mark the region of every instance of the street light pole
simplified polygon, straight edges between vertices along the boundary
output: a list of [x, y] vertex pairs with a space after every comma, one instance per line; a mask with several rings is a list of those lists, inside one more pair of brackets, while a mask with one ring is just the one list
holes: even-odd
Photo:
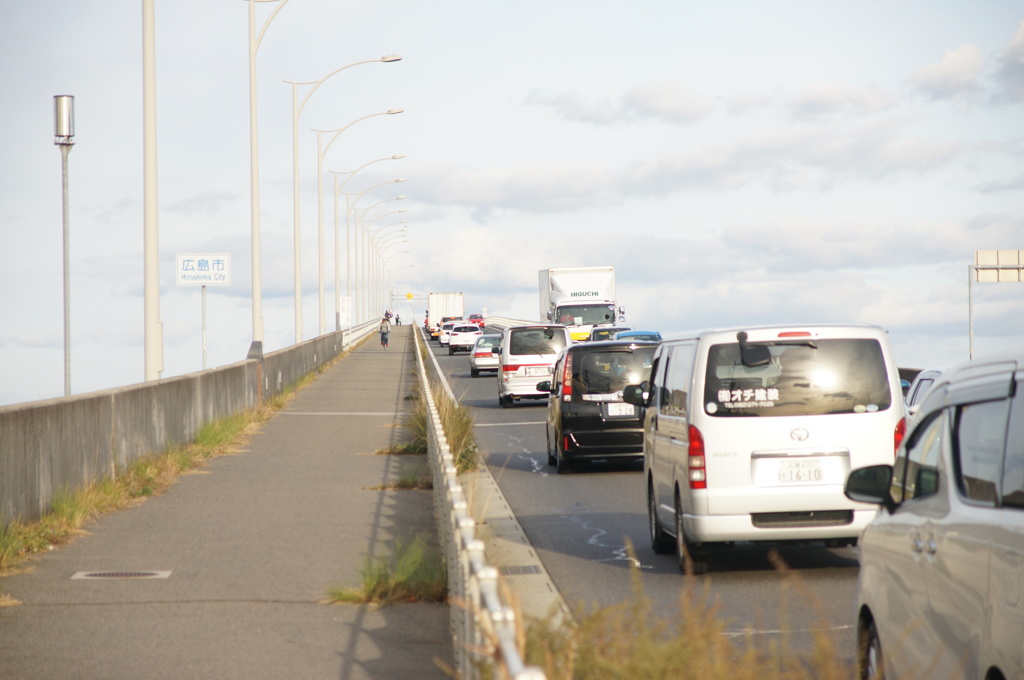
[[[379, 62], [388, 63], [402, 60], [400, 55], [392, 54], [376, 59], [359, 61], [337, 69], [316, 81], [283, 81], [292, 85], [292, 97], [293, 119], [292, 123], [293, 141], [293, 186], [294, 256], [295, 320], [295, 341], [297, 345], [302, 339], [301, 275], [300, 205], [298, 125], [299, 117], [312, 94], [330, 77], [348, 68], [362, 64]], [[298, 100], [298, 85], [312, 85], [300, 104]]]
[[[341, 329], [340, 300], [341, 296], [340, 287], [340, 241], [339, 206], [338, 202], [339, 196], [353, 176], [369, 165], [385, 160], [396, 160], [404, 158], [405, 154], [399, 154], [388, 157], [372, 160], [350, 171], [338, 171], [328, 170], [333, 174], [334, 186], [333, 190], [334, 218], [335, 266], [335, 307], [336, 331]], [[346, 295], [350, 296], [350, 265], [351, 249], [349, 231], [346, 223]], [[347, 175], [346, 179], [339, 186], [338, 175]], [[352, 301], [349, 296], [349, 311], [351, 317]], [[349, 194], [346, 194], [346, 206], [348, 198]]]
[[[317, 172], [318, 196], [318, 251], [319, 255], [318, 278], [319, 300], [319, 334], [323, 335], [326, 327], [324, 301], [324, 249], [323, 240], [324, 236], [323, 221], [323, 160], [332, 143], [336, 140], [338, 136], [348, 128], [361, 120], [381, 115], [393, 115], [402, 113], [403, 109], [398, 108], [366, 115], [356, 119], [340, 128], [332, 130], [313, 129], [317, 134], [318, 157]], [[322, 143], [322, 134], [334, 133], [325, 146]]]
[[[249, 88], [250, 136], [251, 230], [252, 272], [252, 316], [253, 338], [248, 354], [249, 358], [263, 358], [263, 329], [260, 242], [260, 228], [258, 126], [256, 84], [256, 57], [258, 49], [267, 28], [279, 11], [286, 5], [289, 0], [247, 0], [249, 4]], [[276, 2], [280, 3], [267, 18], [257, 35], [255, 31], [255, 2]]]
[[63, 282], [64, 364], [64, 396], [70, 396], [70, 257], [69, 250], [70, 240], [68, 174], [68, 159], [71, 148], [74, 144], [74, 97], [70, 95], [59, 95], [54, 97], [55, 145], [59, 146], [62, 158], [62, 186]]
[[[353, 268], [356, 272], [356, 294], [362, 304], [362, 296], [358, 295], [360, 282], [358, 275], [362, 253], [362, 243], [360, 237], [359, 219], [357, 215], [355, 219], [355, 227], [352, 231], [353, 239]], [[372, 186], [358, 193], [346, 193], [346, 227], [347, 235], [352, 222], [352, 218], [357, 209], [356, 205], [370, 190], [389, 182], [384, 182]], [[390, 200], [400, 200], [405, 198], [405, 195], [379, 201], [363, 210], [363, 214], [377, 205]], [[406, 208], [379, 216], [376, 219], [395, 212], [407, 212]], [[404, 182], [404, 179], [400, 178], [392, 181], [397, 182]], [[353, 195], [357, 198], [349, 202]]]

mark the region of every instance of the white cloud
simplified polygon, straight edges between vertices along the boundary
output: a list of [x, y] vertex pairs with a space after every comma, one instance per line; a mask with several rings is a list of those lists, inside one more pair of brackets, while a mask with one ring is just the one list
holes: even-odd
[[997, 67], [995, 78], [997, 83], [995, 97], [997, 101], [1005, 103], [1017, 103], [1024, 102], [1024, 21], [1020, 21], [1010, 44], [997, 60]]
[[806, 88], [789, 102], [793, 115], [798, 118], [811, 118], [838, 115], [856, 116], [881, 112], [891, 108], [896, 100], [893, 93], [865, 86], [847, 86], [831, 83], [819, 83]]
[[984, 67], [984, 58], [979, 48], [973, 44], [967, 43], [955, 49], [946, 51], [939, 62], [930, 64], [920, 69], [911, 76], [910, 82], [919, 92], [932, 99], [954, 98], [972, 94], [980, 90], [980, 76]]

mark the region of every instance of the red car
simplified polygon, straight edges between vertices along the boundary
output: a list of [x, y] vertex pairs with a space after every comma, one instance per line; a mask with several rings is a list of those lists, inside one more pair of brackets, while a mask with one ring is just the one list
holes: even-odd
[[467, 321], [476, 325], [482, 329], [486, 323], [482, 314], [469, 314]]

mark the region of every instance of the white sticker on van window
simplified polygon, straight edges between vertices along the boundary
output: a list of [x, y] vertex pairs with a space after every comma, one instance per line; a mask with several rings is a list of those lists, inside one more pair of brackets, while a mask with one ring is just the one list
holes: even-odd
[[717, 392], [718, 401], [727, 409], [746, 408], [762, 408], [773, 407], [780, 397], [778, 388], [749, 388], [745, 389], [722, 389]]

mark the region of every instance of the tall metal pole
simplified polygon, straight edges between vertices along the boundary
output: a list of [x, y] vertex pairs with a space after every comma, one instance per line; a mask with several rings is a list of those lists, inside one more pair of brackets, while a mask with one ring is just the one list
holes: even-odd
[[[252, 273], [252, 342], [248, 354], [249, 358], [261, 358], [263, 354], [263, 332], [260, 242], [260, 221], [258, 149], [258, 133], [256, 63], [257, 52], [264, 33], [276, 14], [286, 5], [289, 0], [248, 0], [249, 6], [249, 93], [250, 127], [251, 241]], [[280, 2], [264, 23], [258, 35], [255, 32], [255, 2]]]
[[162, 370], [162, 326], [159, 313], [159, 257], [156, 140], [156, 100], [154, 0], [143, 0], [143, 99], [144, 157], [143, 161], [144, 195], [144, 363], [146, 381], [159, 380]]
[[54, 97], [54, 122], [55, 136], [54, 143], [60, 147], [62, 158], [62, 184], [63, 290], [64, 360], [64, 395], [69, 396], [71, 392], [70, 385], [70, 241], [68, 175], [68, 158], [71, 148], [74, 144], [74, 97], [69, 95], [59, 95]]

